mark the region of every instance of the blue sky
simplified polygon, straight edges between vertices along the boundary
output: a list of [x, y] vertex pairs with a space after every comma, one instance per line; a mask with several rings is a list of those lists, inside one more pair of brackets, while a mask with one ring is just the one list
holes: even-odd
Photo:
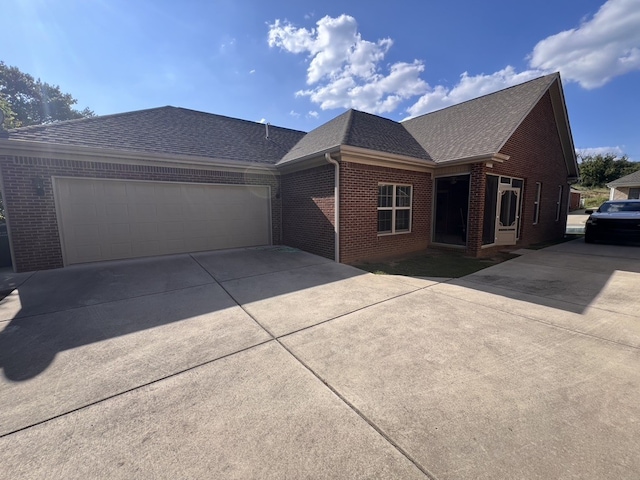
[[309, 131], [351, 107], [399, 120], [472, 98], [551, 72], [560, 70], [576, 148], [585, 151], [610, 151], [640, 161], [640, 0], [538, 0], [532, 3], [509, 0], [341, 1], [326, 1], [160, 0], [4, 0], [0, 60], [62, 88], [78, 99], [78, 108], [91, 107], [98, 115], [171, 105]]

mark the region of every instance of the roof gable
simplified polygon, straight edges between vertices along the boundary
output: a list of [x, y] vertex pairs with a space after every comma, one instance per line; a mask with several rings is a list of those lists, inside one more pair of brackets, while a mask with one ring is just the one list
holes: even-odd
[[269, 126], [269, 138], [266, 137], [266, 126], [260, 123], [168, 106], [153, 109], [46, 124], [15, 129], [9, 132], [9, 139], [36, 141], [54, 144], [158, 153], [273, 164], [282, 158], [306, 133], [279, 127]]
[[285, 164], [294, 160], [316, 156], [328, 151], [344, 146], [357, 147], [380, 152], [405, 156], [426, 160], [431, 160], [428, 154], [410, 133], [406, 130], [402, 124], [392, 120], [356, 110], [350, 109], [344, 113], [306, 134], [291, 151], [290, 150], [278, 164]]
[[402, 122], [405, 128], [411, 133], [430, 156], [438, 163], [497, 153], [551, 85], [558, 78], [558, 74], [551, 74], [490, 94]]

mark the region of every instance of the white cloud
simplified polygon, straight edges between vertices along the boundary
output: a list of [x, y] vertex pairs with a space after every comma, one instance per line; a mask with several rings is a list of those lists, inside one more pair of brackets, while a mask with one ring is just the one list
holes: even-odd
[[555, 71], [560, 71], [564, 81], [573, 81], [588, 89], [602, 86], [615, 77], [636, 70], [640, 70], [640, 11], [637, 0], [608, 0], [594, 16], [583, 21], [578, 27], [555, 34], [538, 42], [528, 56], [528, 69], [518, 72], [511, 65], [493, 73], [472, 75], [465, 71], [454, 86], [439, 85], [431, 86], [421, 78], [425, 68], [421, 60], [384, 65], [384, 59], [394, 42], [389, 37], [372, 42], [361, 38], [355, 18], [344, 14], [334, 18], [326, 16], [316, 22], [316, 28], [298, 28], [288, 22], [277, 20], [269, 26], [268, 45], [296, 54], [306, 54], [309, 60], [306, 79], [307, 87], [296, 92], [296, 97], [307, 97], [322, 109], [353, 108], [376, 114], [393, 112], [408, 100], [418, 98], [406, 111], [411, 116], [417, 116], [512, 86]]
[[266, 119], [264, 118], [262, 118], [257, 122], [262, 124], [266, 123]]
[[560, 71], [564, 80], [578, 82], [584, 89], [593, 89], [604, 85], [615, 77], [640, 69], [640, 5], [637, 0], [608, 0], [591, 19], [583, 23], [577, 28], [567, 30], [543, 39], [534, 48], [530, 55], [530, 67], [547, 71]]
[[336, 18], [325, 16], [316, 23], [317, 29], [296, 28], [290, 23], [277, 20], [270, 27], [268, 40], [271, 47], [278, 47], [288, 52], [298, 54], [305, 53], [311, 58], [307, 71], [307, 83], [311, 88], [296, 92], [296, 96], [307, 96], [323, 110], [334, 108], [354, 108], [374, 113], [392, 112], [402, 101], [425, 92], [429, 86], [419, 76], [424, 69], [423, 63], [417, 60], [412, 63], [399, 62], [389, 66], [389, 72], [385, 74], [380, 72], [380, 65], [393, 43], [391, 39], [387, 38], [372, 42], [363, 39], [357, 29], [357, 22], [352, 16], [342, 15]]
[[289, 113], [289, 115], [293, 117], [298, 118], [300, 117], [300, 113], [297, 112], [293, 110], [292, 109]]
[[604, 146], [606, 147], [596, 147], [580, 148], [576, 148], [576, 154], [580, 157], [595, 155], [601, 155], [612, 154], [618, 157], [622, 157], [625, 153], [623, 149], [619, 146], [611, 147]]
[[432, 88], [407, 110], [411, 117], [416, 116], [433, 111], [506, 88], [538, 77], [545, 72], [530, 70], [518, 73], [510, 65], [502, 70], [488, 75], [482, 74], [471, 76], [465, 71], [460, 77], [460, 81], [452, 88], [448, 88], [441, 85]]
[[256, 71], [257, 70], [253, 69], [249, 71], [250, 74], [254, 74]]
[[317, 118], [319, 117], [319, 113], [316, 111], [309, 111], [307, 115], [309, 117], [313, 118]]

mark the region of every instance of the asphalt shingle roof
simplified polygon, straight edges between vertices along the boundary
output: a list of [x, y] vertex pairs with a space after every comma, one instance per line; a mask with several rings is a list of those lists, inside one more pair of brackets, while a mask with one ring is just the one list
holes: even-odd
[[296, 159], [301, 158], [342, 146], [353, 146], [388, 153], [407, 156], [425, 160], [431, 160], [429, 156], [416, 140], [405, 128], [402, 124], [382, 117], [351, 109], [308, 133], [292, 150], [287, 153], [279, 164], [283, 164]]
[[9, 139], [38, 141], [56, 144], [193, 156], [215, 159], [281, 165], [295, 160], [309, 157], [344, 146], [350, 146], [440, 163], [483, 155], [496, 154], [543, 95], [560, 76], [556, 73], [402, 122], [395, 121], [355, 110], [349, 110], [308, 133], [269, 125], [269, 138], [266, 138], [265, 124], [169, 106], [132, 112], [15, 129], [9, 132]]
[[402, 122], [404, 126], [434, 160], [439, 163], [464, 158], [497, 153], [521, 122], [551, 85], [558, 78], [558, 74], [551, 74], [490, 94]]
[[269, 125], [269, 139], [266, 138], [266, 128], [264, 124], [185, 109], [168, 106], [158, 108], [15, 129], [9, 131], [10, 139], [37, 141], [58, 144], [181, 155], [187, 155], [220, 159], [271, 164], [275, 164], [304, 136], [304, 132]]
[[611, 187], [630, 186], [640, 186], [640, 170], [622, 177], [618, 179], [607, 184], [607, 186]]

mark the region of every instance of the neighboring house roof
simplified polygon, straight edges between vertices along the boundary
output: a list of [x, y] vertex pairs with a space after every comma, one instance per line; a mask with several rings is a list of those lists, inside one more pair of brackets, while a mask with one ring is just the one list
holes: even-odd
[[636, 186], [640, 187], [640, 170], [620, 178], [607, 184], [607, 187], [612, 188], [628, 186], [631, 187], [636, 187]]
[[498, 153], [502, 147], [552, 84], [558, 78], [558, 74], [551, 74], [490, 94], [424, 115], [404, 121], [403, 125], [411, 133], [434, 160], [439, 163], [454, 160]]
[[288, 152], [278, 164], [285, 164], [291, 161], [315, 155], [335, 149], [341, 146], [350, 146], [427, 160], [432, 160], [416, 140], [405, 128], [402, 124], [382, 117], [351, 109], [310, 132], [299, 141], [293, 149]]
[[269, 139], [266, 138], [266, 126], [260, 123], [180, 108], [167, 106], [158, 108], [104, 116], [94, 117], [15, 129], [9, 131], [10, 139], [35, 141], [57, 144], [169, 154], [184, 155], [271, 164], [275, 164], [304, 136], [304, 132], [269, 125]]

